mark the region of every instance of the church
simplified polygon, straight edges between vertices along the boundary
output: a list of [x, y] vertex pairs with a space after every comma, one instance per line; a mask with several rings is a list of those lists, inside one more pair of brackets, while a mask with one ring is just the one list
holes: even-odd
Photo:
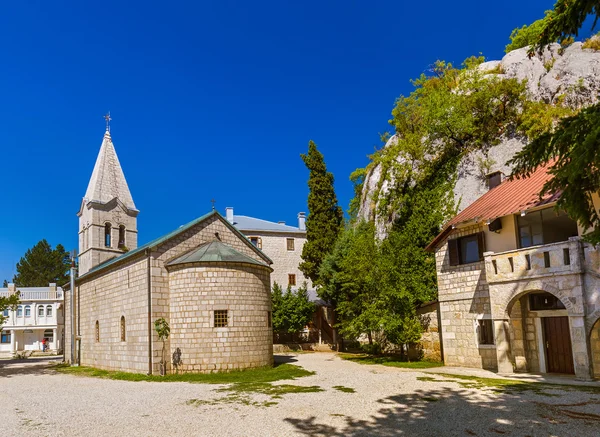
[[[79, 273], [72, 294], [69, 286], [65, 287], [65, 361], [102, 369], [152, 374], [158, 374], [163, 358], [168, 372], [172, 372], [172, 354], [180, 358], [177, 368], [179, 372], [204, 372], [225, 371], [270, 365], [273, 361], [270, 288], [271, 260], [228, 221], [214, 210], [142, 246], [138, 246], [137, 209], [120, 165], [108, 126], [89, 182], [79, 209]], [[154, 329], [155, 320], [163, 318], [170, 324], [170, 335], [163, 345]], [[71, 356], [71, 338], [72, 328], [75, 332], [75, 356]]]

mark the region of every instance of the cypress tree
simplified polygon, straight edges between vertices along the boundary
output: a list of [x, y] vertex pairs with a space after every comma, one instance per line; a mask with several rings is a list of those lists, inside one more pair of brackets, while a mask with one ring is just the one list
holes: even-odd
[[307, 242], [303, 245], [302, 257], [303, 261], [298, 268], [315, 284], [319, 284], [319, 269], [323, 259], [332, 249], [342, 228], [343, 218], [343, 212], [338, 203], [334, 188], [334, 175], [327, 170], [323, 155], [319, 152], [315, 143], [311, 139], [308, 149], [308, 153], [300, 155], [310, 173], [308, 183], [309, 190], [308, 201], [309, 214], [306, 221]]

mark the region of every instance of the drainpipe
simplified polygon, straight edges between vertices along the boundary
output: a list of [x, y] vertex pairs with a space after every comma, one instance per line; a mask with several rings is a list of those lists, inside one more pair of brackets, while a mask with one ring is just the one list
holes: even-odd
[[152, 324], [151, 301], [151, 248], [146, 249], [147, 261], [147, 284], [148, 306], [148, 375], [152, 375], [153, 371], [152, 366]]
[[74, 249], [71, 255], [70, 282], [70, 298], [71, 306], [70, 304], [71, 316], [70, 314], [71, 322], [71, 365], [77, 365], [78, 361], [76, 363], [75, 354], [76, 347], [75, 344], [75, 303], [74, 299], [75, 287], [75, 277], [76, 273], [75, 260], [76, 253]]

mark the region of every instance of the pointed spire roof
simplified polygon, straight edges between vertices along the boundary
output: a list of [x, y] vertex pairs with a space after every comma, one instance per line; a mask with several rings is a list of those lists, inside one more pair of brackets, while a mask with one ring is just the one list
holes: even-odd
[[108, 128], [104, 135], [101, 147], [84, 197], [84, 201], [91, 201], [103, 203], [107, 203], [116, 198], [125, 205], [128, 209], [137, 211], [112, 141]]

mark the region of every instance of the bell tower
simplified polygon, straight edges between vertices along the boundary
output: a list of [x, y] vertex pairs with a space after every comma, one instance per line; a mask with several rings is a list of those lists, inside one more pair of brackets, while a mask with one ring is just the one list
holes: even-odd
[[99, 264], [133, 249], [137, 248], [137, 216], [139, 212], [135, 206], [113, 144], [109, 127], [110, 116], [106, 115], [107, 127], [85, 195], [82, 200], [78, 214], [79, 220], [79, 275], [83, 275]]

